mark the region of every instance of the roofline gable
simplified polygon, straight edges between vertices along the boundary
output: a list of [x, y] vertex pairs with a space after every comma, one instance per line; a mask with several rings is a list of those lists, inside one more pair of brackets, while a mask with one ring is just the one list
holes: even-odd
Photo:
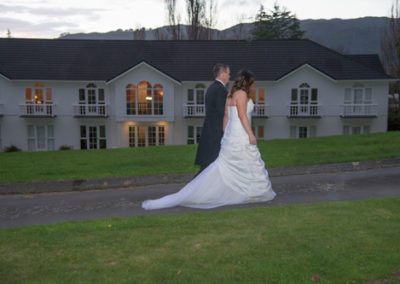
[[322, 71], [312, 65], [313, 64], [307, 63], [302, 63], [288, 72], [275, 79], [276, 83], [277, 82], [281, 81], [297, 72], [302, 69], [307, 68], [313, 69], [315, 71], [324, 77], [328, 78], [331, 81], [336, 82], [337, 80], [337, 79]]
[[106, 79], [106, 84], [110, 84], [130, 72], [142, 66], [146, 66], [148, 67], [159, 74], [180, 85], [182, 84], [180, 81], [174, 78], [168, 74], [164, 72], [158, 68], [149, 63], [145, 60], [143, 60], [138, 63], [132, 66], [132, 67], [125, 71], [107, 80]]
[[12, 80], [5, 75], [1, 73], [0, 72], [0, 76], [7, 80], [7, 81], [11, 81]]

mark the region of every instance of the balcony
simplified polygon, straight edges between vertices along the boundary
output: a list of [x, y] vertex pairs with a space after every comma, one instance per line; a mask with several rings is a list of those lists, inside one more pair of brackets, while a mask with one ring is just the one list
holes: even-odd
[[56, 116], [55, 111], [55, 104], [22, 104], [24, 105], [20, 105], [20, 116], [23, 117], [54, 117]]
[[321, 105], [309, 104], [296, 104], [294, 105], [289, 105], [289, 115], [287, 115], [291, 118], [320, 118], [321, 116]]
[[76, 117], [88, 117], [92, 118], [93, 117], [108, 117], [109, 114], [108, 105], [102, 104], [81, 104], [77, 105], [73, 105], [73, 110], [75, 118]]
[[376, 112], [377, 106], [376, 104], [344, 104], [343, 107], [342, 117], [353, 117], [357, 118], [364, 117], [375, 117], [377, 116]]
[[255, 104], [252, 116], [255, 117], [268, 117], [269, 115], [269, 106], [262, 104]]
[[205, 105], [203, 104], [188, 104], [184, 106], [184, 117], [204, 117], [205, 115]]
[[[184, 117], [205, 117], [205, 112], [206, 112], [204, 104], [198, 105], [188, 104], [190, 105], [185, 105], [185, 108]], [[255, 104], [252, 116], [255, 117], [268, 117], [268, 110], [269, 106], [265, 105], [261, 105]]]

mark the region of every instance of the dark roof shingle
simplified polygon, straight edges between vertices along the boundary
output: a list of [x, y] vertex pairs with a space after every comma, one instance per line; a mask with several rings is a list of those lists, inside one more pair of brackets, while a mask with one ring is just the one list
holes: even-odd
[[258, 80], [276, 80], [302, 65], [307, 63], [336, 80], [391, 79], [384, 71], [376, 55], [350, 56], [345, 56], [309, 40], [273, 40], [251, 41], [147, 41], [119, 40], [92, 40], [0, 39], [0, 73], [10, 79], [45, 80], [93, 80], [108, 81], [144, 61], [179, 81], [203, 81], [212, 79], [211, 72], [212, 66], [219, 61], [230, 65], [233, 74], [242, 68], [249, 68], [255, 73]]

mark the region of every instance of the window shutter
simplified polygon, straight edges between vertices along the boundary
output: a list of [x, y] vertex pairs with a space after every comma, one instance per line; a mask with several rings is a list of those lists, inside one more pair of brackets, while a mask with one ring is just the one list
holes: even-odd
[[351, 104], [352, 100], [352, 89], [350, 88], [346, 88], [345, 90], [344, 103], [347, 104]]
[[98, 99], [99, 103], [104, 104], [105, 98], [104, 93], [104, 89], [99, 89], [98, 92]]
[[297, 127], [295, 126], [290, 126], [290, 138], [297, 138]]
[[316, 137], [316, 126], [310, 126], [310, 137]]
[[187, 96], [187, 103], [190, 104], [194, 104], [194, 90], [192, 89], [188, 89]]
[[313, 90], [312, 88], [311, 97], [311, 103], [312, 103], [316, 104], [318, 100], [318, 89], [314, 88]]
[[27, 102], [32, 102], [32, 89], [30, 88], [26, 88], [25, 93], [25, 98]]
[[79, 100], [80, 104], [84, 104], [85, 102], [85, 89], [79, 89]]
[[298, 90], [296, 89], [292, 89], [291, 96], [291, 102], [293, 103], [297, 103], [298, 97]]
[[372, 102], [372, 88], [366, 88], [365, 90], [365, 94], [364, 103], [367, 104], [371, 104]]

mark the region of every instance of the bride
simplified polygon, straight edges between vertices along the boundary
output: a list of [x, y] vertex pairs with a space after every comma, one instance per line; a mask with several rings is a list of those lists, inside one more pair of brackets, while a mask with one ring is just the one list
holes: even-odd
[[272, 189], [267, 170], [256, 145], [256, 138], [251, 129], [251, 114], [255, 105], [249, 97], [250, 90], [254, 87], [254, 75], [249, 71], [243, 70], [238, 73], [226, 101], [224, 123], [224, 135], [221, 142], [221, 149], [218, 158], [178, 192], [153, 200], [146, 200], [141, 204], [144, 209], [149, 210], [181, 206], [207, 209], [227, 205], [271, 201], [276, 195]]

